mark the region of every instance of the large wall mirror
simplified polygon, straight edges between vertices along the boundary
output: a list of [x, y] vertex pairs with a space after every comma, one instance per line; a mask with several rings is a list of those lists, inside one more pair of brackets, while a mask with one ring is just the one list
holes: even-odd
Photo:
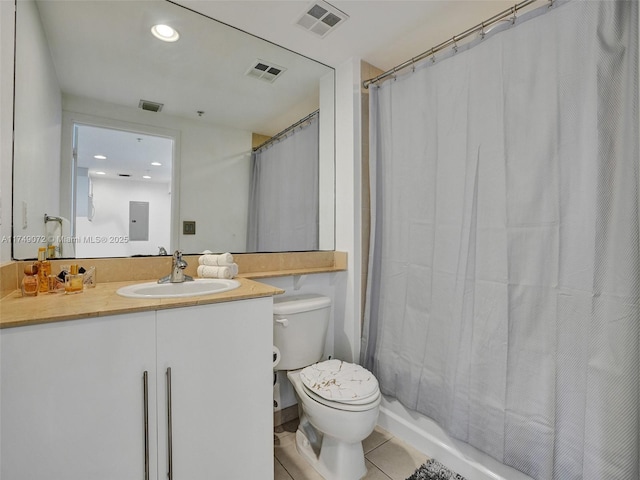
[[[334, 69], [236, 29], [171, 1], [23, 0], [17, 1], [13, 205], [13, 258], [34, 259], [40, 246], [52, 246], [58, 258], [115, 257], [158, 254], [180, 248], [184, 253], [313, 250], [334, 250]], [[252, 148], [286, 130], [273, 145], [283, 145], [301, 129], [317, 128], [316, 141], [294, 154], [302, 161], [316, 162], [317, 202], [307, 216], [315, 226], [314, 245], [297, 248], [272, 244], [264, 251], [249, 241], [255, 185], [257, 156]], [[272, 184], [259, 189], [283, 190], [300, 179], [286, 172], [270, 176]], [[179, 34], [177, 41], [162, 41], [151, 33], [153, 25], [171, 25]]]

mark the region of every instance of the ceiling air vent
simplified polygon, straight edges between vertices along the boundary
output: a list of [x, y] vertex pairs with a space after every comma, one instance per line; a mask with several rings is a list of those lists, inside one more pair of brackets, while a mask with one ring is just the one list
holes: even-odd
[[272, 83], [287, 69], [277, 65], [270, 62], [266, 62], [259, 59], [252, 63], [252, 64], [245, 74], [248, 76], [263, 80]]
[[297, 20], [296, 24], [322, 38], [332, 31], [349, 18], [348, 15], [326, 2], [319, 0], [310, 5], [302, 16]]
[[144, 110], [154, 112], [160, 112], [162, 109], [164, 105], [161, 103], [154, 102], [145, 100], [140, 100], [139, 103], [138, 107]]

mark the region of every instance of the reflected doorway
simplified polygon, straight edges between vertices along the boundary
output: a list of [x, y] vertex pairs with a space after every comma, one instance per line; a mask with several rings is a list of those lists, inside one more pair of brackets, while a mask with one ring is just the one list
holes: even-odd
[[[79, 258], [106, 257], [124, 257], [140, 255], [158, 255], [160, 246], [169, 249], [171, 245], [172, 178], [174, 139], [166, 137], [110, 128], [75, 123], [74, 128], [74, 143], [73, 147], [74, 163], [74, 197], [72, 201], [74, 222], [75, 256]], [[132, 203], [146, 203], [148, 208], [147, 236], [131, 235], [131, 221], [138, 221], [130, 215], [130, 205]]]

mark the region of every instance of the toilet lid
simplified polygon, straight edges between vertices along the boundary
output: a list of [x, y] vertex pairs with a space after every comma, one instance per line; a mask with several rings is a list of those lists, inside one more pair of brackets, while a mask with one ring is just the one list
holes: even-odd
[[333, 359], [314, 364], [304, 368], [300, 372], [300, 378], [304, 386], [310, 391], [322, 398], [335, 402], [347, 404], [368, 404], [379, 394], [379, 388], [377, 380], [373, 374], [359, 365]]

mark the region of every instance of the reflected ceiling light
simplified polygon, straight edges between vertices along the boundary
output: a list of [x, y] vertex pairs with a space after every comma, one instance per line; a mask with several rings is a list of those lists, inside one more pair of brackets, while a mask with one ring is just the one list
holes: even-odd
[[151, 165], [156, 166], [162, 166], [162, 163], [158, 162], [151, 162]]
[[154, 36], [159, 39], [166, 42], [174, 42], [178, 40], [180, 35], [175, 29], [168, 25], [160, 24], [152, 26], [151, 31]]
[[146, 179], [151, 179], [151, 176], [147, 175], [143, 175], [143, 177], [141, 178]]
[[95, 172], [96, 175], [106, 175], [106, 172], [100, 171]]
[[99, 155], [94, 155], [94, 158], [97, 159], [101, 160], [105, 160], [108, 158], [104, 155], [98, 154]]

